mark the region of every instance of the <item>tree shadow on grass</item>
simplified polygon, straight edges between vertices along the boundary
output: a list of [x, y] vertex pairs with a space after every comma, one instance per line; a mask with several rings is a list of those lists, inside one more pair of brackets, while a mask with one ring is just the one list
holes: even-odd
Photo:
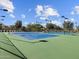
[[12, 46], [13, 46], [13, 45], [6, 43], [2, 41], [0, 41], [1, 43], [6, 44]]
[[20, 58], [21, 59], [27, 59], [27, 58], [20, 56], [19, 55], [12, 52], [1, 47], [0, 48], [0, 49], [5, 51], [15, 56]]

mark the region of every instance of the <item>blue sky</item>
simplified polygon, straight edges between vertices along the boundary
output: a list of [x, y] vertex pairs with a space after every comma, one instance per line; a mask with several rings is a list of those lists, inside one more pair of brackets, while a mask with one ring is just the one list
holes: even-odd
[[78, 19], [79, 21], [79, 0], [11, 0], [13, 1], [7, 0], [0, 0], [0, 8], [5, 8], [9, 10], [8, 14], [7, 12], [0, 11], [0, 15], [6, 15], [6, 17], [4, 21], [0, 21], [7, 25], [10, 25], [15, 23], [17, 19], [18, 20], [22, 20], [24, 26], [25, 25], [29, 23], [33, 23], [37, 21], [39, 22], [43, 22], [41, 23], [44, 24], [46, 23], [45, 20], [46, 19], [51, 20], [53, 24], [54, 23], [60, 25], [63, 23], [64, 19], [60, 17], [63, 15], [68, 18], [70, 18], [67, 20], [70, 20], [74, 22], [74, 23], [78, 22], [76, 23], [79, 24]]

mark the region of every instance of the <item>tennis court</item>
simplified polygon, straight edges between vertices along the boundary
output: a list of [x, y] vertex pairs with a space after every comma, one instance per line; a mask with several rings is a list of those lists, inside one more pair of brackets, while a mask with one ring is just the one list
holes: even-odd
[[[49, 38], [45, 38], [44, 41], [45, 39], [49, 42], [39, 42], [39, 40], [33, 40], [31, 41], [27, 40], [23, 40], [24, 38], [19, 36], [13, 35], [6, 33], [0, 33], [0, 53], [1, 51], [0, 59], [79, 59], [79, 36], [75, 35], [77, 36], [69, 35], [61, 35], [57, 37], [51, 38], [53, 37]], [[43, 40], [42, 38], [41, 40]]]

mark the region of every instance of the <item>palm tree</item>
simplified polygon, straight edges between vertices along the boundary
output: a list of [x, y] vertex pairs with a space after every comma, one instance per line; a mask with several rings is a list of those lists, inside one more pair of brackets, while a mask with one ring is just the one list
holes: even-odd
[[9, 10], [5, 9], [0, 9], [0, 10], [8, 12], [7, 11]]
[[61, 16], [62, 18], [67, 19], [69, 18], [64, 17], [66, 16]]
[[[60, 16], [66, 20], [69, 18], [64, 17], [66, 16]], [[64, 34], [65, 34], [65, 30], [66, 30], [64, 27]], [[64, 24], [62, 25], [64, 26]], [[65, 21], [64, 22], [65, 24]]]

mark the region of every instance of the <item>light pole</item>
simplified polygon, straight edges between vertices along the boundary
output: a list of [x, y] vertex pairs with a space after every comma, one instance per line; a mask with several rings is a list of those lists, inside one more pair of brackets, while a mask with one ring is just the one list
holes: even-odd
[[6, 16], [0, 16], [0, 22], [1, 28], [0, 28], [2, 31], [3, 27], [2, 21], [4, 21], [4, 19], [2, 19]]
[[[5, 21], [4, 20], [3, 18], [7, 17], [6, 16], [2, 16], [4, 15], [0, 16], [1, 20], [0, 18], [0, 21]], [[9, 10], [5, 9], [0, 9], [2, 11], [8, 12], [7, 11]], [[0, 23], [2, 24], [1, 29], [2, 31], [4, 26], [2, 23], [2, 22]]]
[[77, 32], [77, 26], [78, 28], [77, 22], [75, 22], [75, 29]]

